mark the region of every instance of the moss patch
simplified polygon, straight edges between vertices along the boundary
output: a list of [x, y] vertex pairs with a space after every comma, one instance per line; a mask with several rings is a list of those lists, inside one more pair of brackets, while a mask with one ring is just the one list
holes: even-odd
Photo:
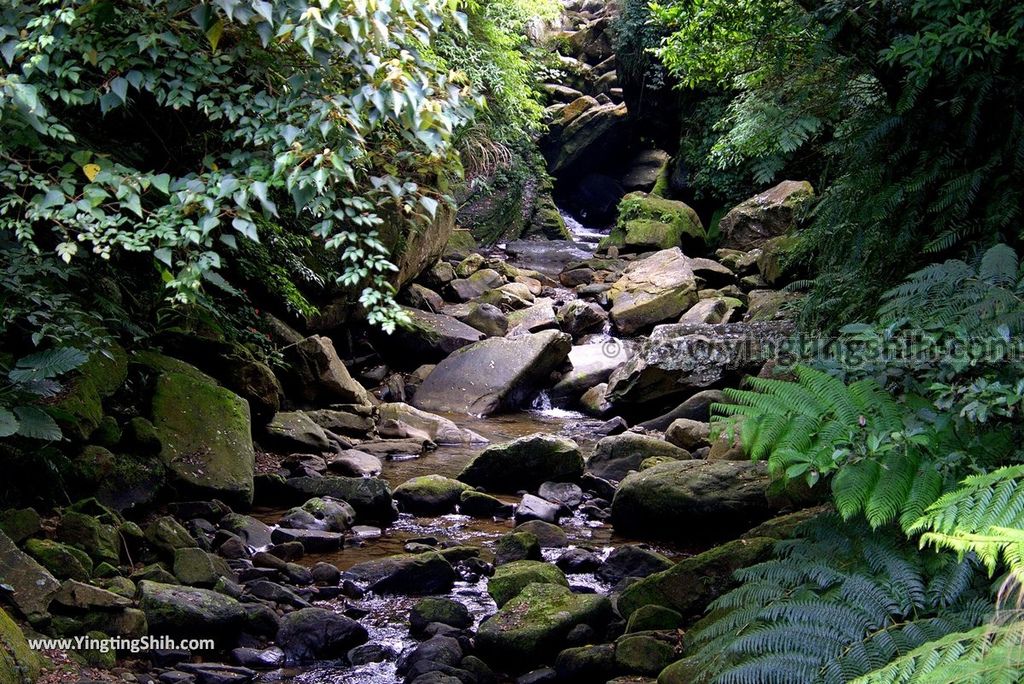
[[3, 609], [0, 609], [0, 684], [21, 684], [34, 681], [40, 676], [41, 663], [38, 655], [31, 650], [24, 635], [18, 626]]

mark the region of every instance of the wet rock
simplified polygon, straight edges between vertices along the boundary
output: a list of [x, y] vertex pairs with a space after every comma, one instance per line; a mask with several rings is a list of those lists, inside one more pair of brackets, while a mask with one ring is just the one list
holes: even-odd
[[473, 490], [466, 490], [460, 495], [459, 512], [463, 514], [478, 518], [494, 518], [507, 519], [514, 516], [514, 505], [506, 503], [492, 496]]
[[152, 634], [168, 634], [192, 637], [203, 635], [213, 636], [222, 639], [241, 630], [245, 619], [245, 611], [239, 602], [227, 596], [207, 589], [177, 586], [145, 580], [138, 583], [139, 593], [139, 606], [145, 613]]
[[453, 567], [439, 554], [435, 552], [393, 556], [359, 563], [348, 570], [348, 574], [355, 579], [369, 584], [369, 589], [377, 593], [391, 593], [417, 595], [441, 594], [450, 591], [458, 577]]
[[608, 380], [614, 370], [626, 362], [630, 357], [628, 346], [615, 340], [606, 342], [573, 346], [568, 358], [573, 367], [550, 391], [550, 396], [555, 400], [569, 397], [574, 398], [579, 396], [588, 389]]
[[184, 372], [162, 372], [157, 379], [151, 404], [154, 428], [161, 443], [160, 458], [182, 487], [204, 496], [213, 496], [234, 503], [248, 505], [252, 503], [255, 454], [251, 434], [251, 422], [248, 402], [193, 367], [181, 363]]
[[272, 542], [270, 527], [257, 519], [241, 514], [232, 513], [225, 516], [220, 522], [221, 529], [226, 530], [239, 537], [248, 546], [254, 548], [261, 548], [269, 546]]
[[365, 664], [391, 661], [397, 659], [397, 654], [391, 647], [379, 644], [368, 643], [364, 645], [353, 648], [347, 653], [347, 658], [350, 664], [357, 667]]
[[600, 629], [611, 617], [611, 606], [607, 598], [599, 595], [578, 595], [557, 584], [530, 584], [481, 625], [476, 636], [477, 649], [486, 661], [502, 665], [514, 671], [522, 671], [553, 656], [571, 629], [580, 624], [587, 624]]
[[563, 572], [553, 565], [542, 561], [522, 560], [497, 566], [494, 575], [488, 580], [488, 592], [500, 608], [519, 594], [527, 586], [535, 583], [554, 584], [568, 588], [569, 584]]
[[521, 531], [506, 534], [499, 538], [495, 545], [495, 564], [500, 565], [525, 560], [540, 561], [542, 557], [541, 548], [538, 538], [530, 532]]
[[514, 515], [515, 521], [519, 523], [536, 520], [552, 523], [557, 523], [558, 519], [566, 510], [563, 505], [552, 503], [535, 495], [525, 494], [517, 506]]
[[502, 310], [493, 304], [483, 303], [473, 303], [466, 314], [461, 318], [462, 322], [488, 336], [502, 337], [509, 331], [509, 319]]
[[327, 497], [347, 502], [354, 509], [359, 520], [389, 523], [397, 517], [390, 489], [386, 481], [375, 478], [354, 478], [335, 476], [316, 477], [304, 477], [289, 478], [278, 492], [283, 501], [304, 502], [311, 498], [322, 498]]
[[755, 373], [777, 346], [786, 340], [793, 331], [792, 323], [782, 321], [761, 323], [738, 323], [715, 325], [658, 325], [632, 358], [611, 375], [607, 394], [612, 403], [640, 403], [706, 388], [722, 381], [728, 374]]
[[608, 383], [602, 383], [592, 387], [584, 392], [579, 401], [581, 407], [586, 414], [599, 418], [605, 416], [612, 411], [614, 407], [608, 400], [606, 396]]
[[246, 595], [283, 606], [289, 606], [295, 608], [306, 608], [310, 606], [309, 602], [301, 597], [293, 591], [275, 582], [267, 580], [255, 580], [245, 583], [245, 591]]
[[382, 463], [379, 458], [356, 449], [348, 449], [333, 457], [327, 463], [327, 467], [331, 472], [348, 477], [378, 477], [382, 471]]
[[357, 622], [340, 614], [321, 608], [312, 607], [300, 609], [282, 617], [277, 637], [278, 646], [283, 649], [287, 662], [298, 663], [321, 659], [338, 658], [344, 656], [349, 650], [366, 642], [368, 638], [367, 630]]
[[532, 490], [548, 480], [567, 481], [578, 480], [583, 471], [583, 458], [577, 444], [570, 439], [541, 433], [536, 433], [502, 444], [490, 446], [473, 459], [459, 475], [458, 479], [471, 485], [483, 487], [490, 490], [512, 492], [522, 489]]
[[[285, 514], [278, 523], [280, 527], [298, 530], [308, 530], [341, 533], [351, 528], [355, 518], [355, 510], [346, 502], [327, 497], [310, 499], [299, 508], [294, 508]], [[272, 535], [272, 541], [279, 543]]]
[[558, 677], [556, 671], [551, 668], [542, 668], [522, 675], [516, 678], [515, 684], [546, 684], [556, 682]]
[[676, 318], [697, 302], [697, 283], [690, 260], [677, 247], [657, 252], [647, 258], [631, 263], [609, 292], [609, 297], [612, 303], [611, 317], [618, 330], [625, 335], [631, 335], [646, 327]]
[[[422, 642], [410, 651], [402, 655], [397, 664], [397, 674], [405, 676], [406, 681], [415, 681], [429, 673], [437, 675], [446, 676], [448, 671], [460, 671], [457, 666], [461, 663], [464, 654], [462, 647], [457, 639], [449, 636], [439, 635]], [[426, 680], [439, 682], [445, 680]], [[457, 681], [462, 681], [456, 677], [452, 677]]]
[[374, 425], [372, 407], [364, 405], [337, 405], [331, 409], [324, 409], [308, 410], [304, 413], [319, 426], [325, 430], [335, 434], [363, 438], [373, 431]]
[[285, 662], [285, 654], [281, 649], [275, 646], [266, 649], [244, 648], [236, 648], [231, 651], [232, 659], [240, 665], [248, 668], [259, 669], [276, 669], [282, 667]]
[[339, 568], [330, 563], [320, 561], [313, 565], [310, 571], [315, 583], [327, 586], [337, 586], [341, 580], [341, 574]]
[[430, 597], [422, 599], [413, 606], [409, 614], [409, 623], [413, 634], [421, 634], [430, 623], [440, 623], [458, 629], [466, 629], [472, 626], [474, 620], [472, 615], [464, 605], [451, 599]]
[[579, 506], [582, 501], [583, 495], [582, 489], [577, 485], [572, 483], [558, 482], [543, 482], [538, 489], [538, 495], [545, 500], [571, 508]]
[[661, 457], [677, 460], [690, 459], [690, 453], [665, 441], [644, 435], [628, 432], [622, 434], [603, 438], [598, 442], [594, 455], [587, 461], [587, 471], [597, 477], [612, 481], [620, 481], [631, 471], [639, 469], [641, 463], [648, 458]]
[[623, 479], [613, 501], [613, 523], [618, 531], [691, 540], [715, 537], [721, 538], [748, 528], [772, 515], [773, 509], [766, 492], [770, 480], [763, 463], [691, 460], [662, 464]]
[[516, 526], [515, 532], [527, 532], [534, 535], [538, 540], [542, 548], [560, 548], [568, 545], [568, 539], [563, 529], [557, 525], [543, 521], [537, 520], [522, 523]]
[[292, 542], [298, 542], [307, 553], [322, 553], [336, 550], [340, 548], [345, 540], [342, 533], [319, 530], [301, 529], [292, 529], [277, 527], [272, 531], [272, 540], [277, 544]]
[[465, 278], [459, 278], [449, 283], [446, 288], [449, 295], [456, 301], [465, 302], [476, 299], [485, 293], [504, 284], [504, 278], [496, 271], [492, 269], [482, 269]]
[[287, 349], [286, 358], [292, 371], [292, 376], [288, 393], [289, 397], [311, 404], [361, 404], [366, 405], [371, 403], [368, 393], [350, 374], [338, 356], [332, 341], [326, 337], [314, 335]]
[[801, 206], [814, 198], [814, 191], [810, 183], [803, 181], [783, 181], [772, 188], [743, 202], [723, 216], [718, 226], [723, 237], [722, 247], [743, 251], [758, 247], [767, 239], [785, 234], [795, 228], [797, 213]]
[[463, 493], [472, 489], [466, 483], [436, 474], [416, 477], [398, 486], [394, 491], [393, 495], [402, 511], [418, 515], [436, 515], [453, 512], [460, 501]]
[[500, 409], [517, 407], [565, 360], [570, 349], [570, 337], [557, 331], [544, 331], [539, 333], [508, 338], [490, 338], [459, 350], [437, 365], [417, 391], [414, 405], [426, 410], [487, 415]]
[[181, 663], [176, 667], [181, 671], [195, 677], [196, 684], [248, 684], [254, 680], [257, 672], [245, 667], [233, 666], [217, 663]]
[[267, 443], [273, 448], [285, 452], [294, 452], [317, 453], [328, 451], [331, 447], [331, 441], [321, 427], [302, 411], [278, 412], [265, 427]]
[[580, 548], [572, 548], [565, 551], [556, 561], [556, 565], [567, 574], [578, 574], [594, 572], [602, 563], [600, 556], [590, 551]]
[[670, 559], [654, 551], [635, 545], [626, 545], [614, 549], [596, 573], [597, 577], [608, 584], [615, 585], [628, 577], [642, 578], [657, 572], [671, 568], [674, 564]]
[[765, 560], [769, 557], [776, 540], [760, 537], [743, 540], [735, 540], [683, 560], [666, 570], [651, 575], [630, 585], [618, 598], [616, 605], [619, 613], [628, 619], [641, 607], [651, 605], [666, 607], [686, 617], [690, 617], [701, 614], [710, 602], [736, 585], [733, 573], [737, 570]]

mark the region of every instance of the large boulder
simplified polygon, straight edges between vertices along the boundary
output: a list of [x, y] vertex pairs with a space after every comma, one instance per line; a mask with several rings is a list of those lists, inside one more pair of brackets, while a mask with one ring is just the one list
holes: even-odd
[[266, 435], [266, 445], [285, 453], [295, 452], [302, 453], [321, 453], [330, 449], [332, 443], [322, 427], [303, 411], [285, 411], [275, 414], [265, 427]]
[[476, 637], [477, 648], [485, 661], [516, 671], [525, 671], [538, 664], [550, 660], [563, 647], [566, 637], [572, 629], [580, 625], [586, 625], [595, 629], [602, 629], [611, 617], [611, 606], [607, 597], [594, 594], [575, 594], [565, 587], [554, 584], [534, 584], [526, 586], [518, 595], [507, 603], [493, 616], [481, 624]]
[[331, 340], [326, 337], [314, 335], [287, 349], [286, 358], [290, 364], [291, 374], [288, 397], [311, 404], [367, 404], [371, 403], [367, 392], [350, 374], [340, 359]]
[[706, 245], [707, 235], [696, 211], [684, 203], [640, 192], [633, 192], [624, 197], [619, 206], [618, 220], [610, 235], [602, 240], [600, 246], [603, 250], [615, 245], [622, 252], [640, 252], [681, 247], [688, 250], [702, 251]]
[[620, 332], [626, 335], [633, 334], [648, 326], [677, 318], [698, 301], [697, 280], [690, 261], [677, 247], [660, 251], [644, 259], [631, 263], [624, 272], [621, 278], [614, 283], [608, 295], [612, 303], [611, 318]]
[[617, 531], [648, 537], [664, 537], [685, 541], [727, 538], [771, 517], [777, 508], [766, 493], [770, 480], [765, 463], [730, 461], [685, 460], [663, 463], [626, 477], [615, 494], [612, 507], [612, 521]]
[[492, 445], [475, 457], [457, 477], [461, 481], [493, 491], [513, 492], [523, 489], [533, 490], [546, 481], [576, 481], [582, 475], [584, 466], [583, 458], [577, 443], [570, 439], [543, 433], [534, 433], [503, 444]]
[[767, 559], [776, 540], [768, 537], [756, 537], [751, 539], [734, 540], [683, 560], [669, 568], [646, 577], [630, 585], [617, 599], [616, 607], [621, 616], [628, 619], [634, 612], [644, 606], [659, 606], [671, 609], [688, 618], [700, 615], [711, 601], [736, 585], [733, 575], [735, 571]]
[[550, 391], [551, 399], [577, 398], [589, 388], [607, 381], [613, 372], [631, 357], [627, 345], [613, 340], [607, 342], [573, 346], [568, 358], [573, 367]]
[[551, 330], [509, 338], [490, 338], [458, 350], [436, 366], [417, 391], [414, 402], [418, 408], [433, 411], [487, 415], [500, 410], [519, 407], [548, 379], [552, 371], [564, 362], [571, 348], [571, 338], [564, 333]]
[[613, 404], [643, 403], [679, 394], [690, 393], [716, 385], [729, 376], [756, 372], [767, 359], [771, 358], [795, 330], [790, 322], [773, 322], [708, 325], [700, 324], [673, 324], [657, 326], [643, 342], [638, 351], [610, 377], [607, 396]]
[[795, 228], [796, 214], [799, 207], [813, 198], [814, 190], [810, 183], [805, 181], [784, 181], [768, 190], [747, 200], [731, 210], [720, 220], [719, 229], [724, 238], [722, 246], [731, 249], [745, 251], [758, 247], [768, 239], [785, 234]]
[[599, 152], [605, 152], [609, 149], [614, 149], [624, 135], [627, 124], [628, 112], [625, 105], [612, 103], [591, 105], [576, 114], [577, 100], [566, 108], [567, 112], [552, 128], [545, 149], [549, 172], [557, 174], [573, 167], [581, 168]]
[[61, 428], [66, 437], [76, 440], [87, 440], [101, 423], [104, 415], [102, 401], [116, 391], [126, 380], [128, 369], [128, 358], [123, 348], [115, 344], [101, 352], [93, 353], [87, 362], [79, 368], [62, 393], [47, 409]]
[[158, 376], [152, 400], [152, 420], [161, 443], [160, 457], [182, 488], [198, 495], [217, 497], [229, 502], [247, 505], [252, 503], [255, 454], [251, 433], [251, 422], [248, 402], [216, 383], [213, 379], [194, 368], [187, 372], [165, 371]]
[[11, 586], [13, 592], [9, 594], [8, 601], [15, 606], [24, 617], [33, 619], [45, 616], [51, 599], [60, 587], [60, 582], [48, 571], [32, 558], [17, 548], [10, 538], [0, 531], [0, 584]]
[[450, 316], [440, 313], [433, 313], [407, 307], [402, 307], [412, 321], [409, 327], [400, 326], [390, 335], [377, 335], [377, 345], [389, 361], [403, 367], [413, 367], [426, 363], [436, 363], [458, 349], [479, 341], [485, 337], [484, 333]]
[[387, 557], [363, 562], [351, 567], [346, 573], [358, 581], [366, 583], [371, 591], [386, 594], [390, 593], [416, 595], [443, 594], [449, 592], [458, 578], [458, 574], [448, 561], [437, 552], [427, 552], [419, 554], [406, 554]]
[[378, 414], [381, 422], [392, 420], [409, 426], [427, 433], [433, 442], [439, 445], [462, 445], [487, 443], [487, 439], [470, 430], [461, 428], [454, 422], [441, 416], [421, 410], [404, 403], [385, 403], [378, 406]]
[[639, 470], [642, 462], [649, 458], [666, 458], [676, 460], [690, 459], [691, 454], [683, 449], [658, 438], [635, 433], [628, 432], [618, 435], [605, 437], [599, 441], [594, 453], [587, 462], [587, 472], [606, 480], [621, 481], [631, 471]]
[[202, 635], [213, 636], [223, 639], [232, 634], [236, 634], [243, 628], [246, 617], [246, 611], [242, 604], [228, 596], [211, 590], [165, 584], [147, 580], [139, 582], [139, 606], [145, 613], [148, 624], [153, 634], [166, 634], [192, 637]]

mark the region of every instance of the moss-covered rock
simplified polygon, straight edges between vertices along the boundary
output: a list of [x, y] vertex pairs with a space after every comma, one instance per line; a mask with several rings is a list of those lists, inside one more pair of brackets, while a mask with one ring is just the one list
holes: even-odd
[[760, 537], [743, 540], [735, 540], [681, 561], [669, 569], [649, 576], [630, 585], [618, 598], [616, 605], [619, 614], [628, 619], [636, 611], [643, 606], [652, 605], [667, 607], [686, 617], [695, 616], [702, 612], [711, 601], [736, 585], [732, 575], [736, 570], [762, 561], [768, 558], [776, 540]]
[[402, 511], [418, 515], [423, 514], [441, 514], [454, 511], [460, 500], [462, 493], [472, 489], [465, 483], [439, 475], [433, 474], [414, 478], [398, 486], [394, 491], [393, 495]]
[[541, 433], [536, 433], [505, 443], [490, 446], [473, 459], [459, 475], [458, 479], [469, 484], [486, 488], [495, 491], [514, 492], [520, 489], [533, 489], [546, 481], [576, 481], [582, 475], [584, 463], [581, 451], [575, 442], [567, 438]]
[[204, 495], [216, 496], [232, 502], [248, 505], [252, 503], [255, 454], [251, 436], [251, 421], [247, 402], [193, 368], [191, 372], [162, 372], [158, 378], [152, 401], [153, 422], [162, 445], [160, 457], [174, 475], [180, 485]]
[[128, 359], [125, 350], [116, 344], [107, 349], [93, 354], [69, 383], [65, 392], [48, 410], [61, 428], [65, 436], [80, 441], [87, 440], [100, 425], [103, 419], [103, 410], [102, 401], [119, 389], [127, 377]]
[[41, 664], [39, 657], [30, 647], [24, 635], [19, 627], [4, 610], [0, 607], [0, 684], [22, 684], [36, 681], [40, 674]]
[[439, 623], [459, 629], [465, 629], [473, 625], [473, 616], [464, 605], [456, 601], [445, 598], [430, 597], [419, 600], [410, 610], [409, 621], [413, 633], [422, 633], [431, 623]]
[[351, 567], [348, 572], [358, 580], [368, 583], [370, 590], [379, 593], [391, 593], [415, 595], [443, 594], [449, 592], [458, 578], [458, 574], [448, 561], [435, 551], [416, 554], [402, 554], [364, 562]]
[[500, 537], [495, 545], [496, 564], [501, 565], [526, 560], [539, 561], [542, 557], [540, 544], [536, 535], [528, 532], [511, 532]]
[[145, 530], [145, 539], [155, 548], [171, 556], [179, 549], [184, 548], [197, 547], [196, 542], [184, 527], [170, 516], [162, 516], [152, 521]]
[[626, 634], [615, 641], [615, 661], [619, 671], [646, 676], [656, 676], [678, 656], [679, 638], [676, 632], [647, 631], [639, 633]]
[[237, 578], [224, 559], [197, 548], [179, 548], [174, 552], [173, 574], [183, 584], [202, 587], [213, 587], [221, 577], [225, 577], [233, 580]]
[[179, 634], [191, 637], [203, 635], [214, 635], [222, 639], [238, 632], [243, 626], [246, 614], [242, 604], [230, 597], [206, 589], [176, 586], [145, 580], [139, 583], [140, 607], [144, 612], [151, 631], [155, 634]]
[[122, 510], [137, 505], [151, 502], [157, 495], [165, 481], [166, 471], [163, 463], [154, 455], [133, 455], [116, 453], [100, 445], [90, 445], [85, 447], [72, 464], [71, 469], [75, 491], [94, 496], [101, 502], [117, 510]]
[[67, 545], [47, 539], [29, 539], [25, 545], [25, 551], [59, 579], [72, 579], [82, 581], [89, 581], [93, 568], [93, 562], [85, 552]]
[[25, 539], [38, 533], [41, 528], [41, 520], [39, 515], [32, 507], [23, 509], [9, 509], [0, 513], [0, 530], [8, 536], [14, 543], [20, 543]]
[[494, 574], [488, 581], [488, 592], [500, 608], [518, 595], [526, 586], [537, 583], [558, 585], [568, 588], [569, 584], [563, 572], [554, 565], [542, 561], [526, 560], [521, 560], [498, 566]]
[[682, 202], [640, 192], [634, 192], [625, 196], [619, 205], [618, 220], [610, 235], [600, 242], [599, 249], [615, 246], [625, 251], [643, 251], [681, 247], [685, 250], [702, 251], [706, 246], [707, 234], [695, 210]]
[[634, 611], [629, 617], [626, 628], [626, 633], [631, 633], [654, 630], [670, 630], [679, 628], [683, 626], [683, 617], [679, 612], [663, 606], [651, 604], [642, 606]]
[[611, 606], [607, 597], [594, 594], [575, 594], [560, 584], [542, 584], [535, 583], [527, 586], [492, 617], [484, 622], [478, 630], [476, 642], [481, 655], [488, 663], [494, 663], [516, 671], [523, 671], [552, 658], [563, 646], [566, 635], [577, 625], [587, 625], [597, 629], [603, 628], [611, 617]]
[[96, 562], [108, 562], [116, 566], [120, 559], [120, 539], [116, 527], [102, 521], [95, 516], [72, 510], [63, 512], [54, 538], [86, 553]]

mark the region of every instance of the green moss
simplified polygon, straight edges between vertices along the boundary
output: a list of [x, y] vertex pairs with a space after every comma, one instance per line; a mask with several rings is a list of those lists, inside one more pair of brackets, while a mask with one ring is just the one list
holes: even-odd
[[41, 523], [40, 515], [32, 508], [23, 509], [9, 509], [0, 513], [0, 530], [14, 542], [18, 543], [40, 531]]
[[57, 539], [86, 553], [96, 561], [105, 561], [114, 565], [118, 564], [120, 556], [120, 539], [114, 526], [102, 522], [96, 517], [75, 511], [67, 511], [62, 515], [57, 531]]
[[621, 671], [648, 676], [656, 676], [676, 658], [677, 638], [668, 634], [653, 632], [626, 635], [617, 640], [615, 648], [615, 656], [616, 664]]
[[88, 581], [93, 569], [93, 562], [85, 552], [62, 543], [44, 539], [29, 539], [25, 545], [25, 551], [59, 579], [72, 579], [82, 581]]
[[679, 245], [697, 247], [705, 247], [707, 240], [707, 235], [696, 211], [684, 203], [640, 192], [627, 194], [620, 203], [617, 223], [608, 240], [628, 246], [633, 245], [647, 247], [668, 248]]
[[[116, 664], [116, 651], [105, 646], [102, 648], [94, 648], [80, 649], [73, 652], [73, 656], [85, 665], [98, 668], [109, 669], [113, 668]], [[91, 640], [98, 642], [109, 642], [109, 636], [103, 632], [94, 630], [87, 633], [86, 636]]]
[[555, 566], [542, 561], [522, 560], [498, 566], [488, 583], [488, 592], [500, 608], [518, 595], [527, 586], [533, 584], [550, 584], [562, 586], [568, 588], [569, 584], [563, 572]]
[[670, 630], [679, 628], [683, 626], [683, 616], [678, 612], [669, 608], [652, 604], [643, 606], [634, 611], [629, 617], [626, 628], [626, 633], [632, 633], [653, 630]]
[[127, 355], [123, 348], [114, 344], [106, 350], [93, 354], [69, 383], [65, 394], [48, 409], [66, 436], [81, 441], [88, 439], [97, 430], [103, 419], [103, 399], [118, 390], [127, 378]]
[[41, 663], [38, 655], [30, 648], [24, 635], [19, 627], [4, 610], [0, 607], [0, 684], [23, 684], [27, 682], [34, 682], [40, 675]]

